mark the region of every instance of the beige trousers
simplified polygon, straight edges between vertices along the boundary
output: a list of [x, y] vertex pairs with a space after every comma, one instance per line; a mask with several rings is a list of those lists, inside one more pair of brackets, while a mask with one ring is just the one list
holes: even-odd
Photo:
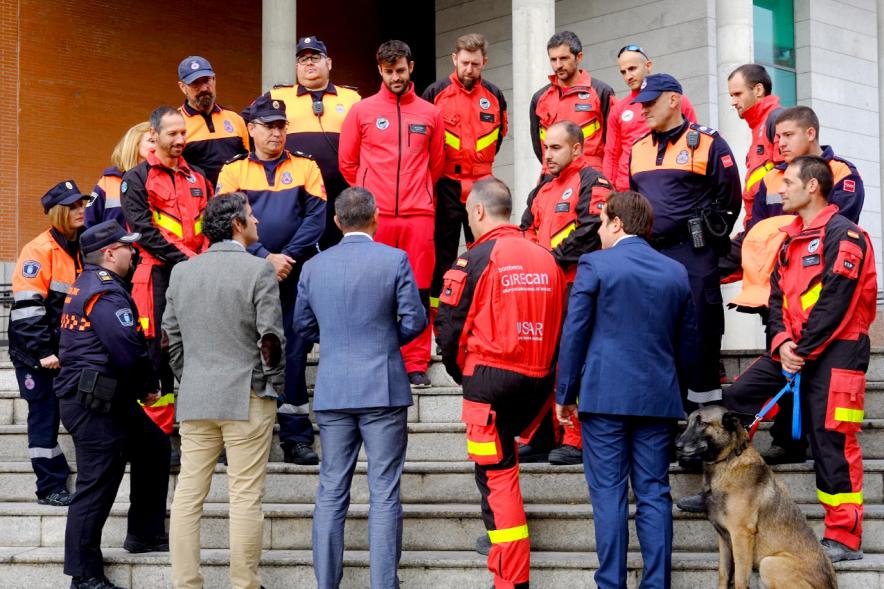
[[262, 501], [265, 489], [266, 471], [277, 407], [274, 399], [258, 397], [252, 393], [248, 421], [218, 420], [192, 420], [181, 423], [181, 467], [174, 493], [170, 523], [170, 541], [173, 587], [177, 589], [200, 589], [204, 587], [200, 567], [200, 522], [205, 498], [209, 491], [213, 472], [222, 448], [226, 447], [228, 464], [230, 573], [232, 588], [237, 589], [260, 589], [258, 566], [261, 554], [263, 523]]

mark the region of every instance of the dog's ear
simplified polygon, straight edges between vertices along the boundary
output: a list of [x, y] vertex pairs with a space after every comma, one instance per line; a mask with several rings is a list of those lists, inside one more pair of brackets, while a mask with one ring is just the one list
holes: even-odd
[[726, 412], [722, 417], [721, 421], [723, 426], [727, 431], [734, 432], [738, 431], [742, 426], [741, 420], [737, 414], [733, 412]]

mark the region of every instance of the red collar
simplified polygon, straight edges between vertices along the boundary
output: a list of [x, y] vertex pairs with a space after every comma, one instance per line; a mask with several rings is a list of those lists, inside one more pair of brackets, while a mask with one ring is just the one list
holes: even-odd
[[572, 86], [563, 86], [555, 74], [549, 75], [548, 77], [552, 86], [559, 88], [561, 92], [566, 93], [564, 92], [582, 91], [590, 88], [592, 79], [589, 73], [583, 69], [579, 69], [577, 80]]
[[406, 91], [402, 95], [397, 95], [390, 91], [382, 81], [380, 90], [378, 94], [386, 101], [395, 104], [397, 101], [401, 104], [406, 104], [411, 102], [417, 98], [414, 88], [414, 84], [410, 81]]
[[499, 226], [489, 231], [474, 241], [471, 247], [475, 247], [481, 243], [494, 240], [503, 237], [512, 236], [521, 237], [522, 233], [517, 226], [507, 223]]
[[[149, 165], [153, 167], [161, 167], [167, 169], [172, 169], [162, 163], [156, 155], [154, 151], [150, 151], [146, 159]], [[191, 169], [183, 157], [178, 157], [178, 170], [186, 174], [192, 174]]]
[[566, 183], [570, 181], [571, 177], [580, 172], [583, 167], [578, 159], [574, 159], [560, 172], [558, 176], [555, 176], [552, 182], [554, 184]]
[[779, 229], [791, 237], [797, 236], [804, 231], [814, 229], [818, 229], [824, 227], [839, 210], [838, 206], [834, 204], [829, 204], [818, 213], [806, 228], [802, 218], [798, 216], [790, 223]]
[[756, 128], [757, 126], [765, 121], [769, 113], [780, 106], [780, 100], [778, 96], [772, 95], [768, 95], [757, 102], [743, 113], [743, 118], [752, 129]]
[[452, 83], [465, 93], [469, 94], [481, 85], [483, 79], [479, 78], [471, 89], [467, 89], [459, 79], [455, 70], [449, 77]]

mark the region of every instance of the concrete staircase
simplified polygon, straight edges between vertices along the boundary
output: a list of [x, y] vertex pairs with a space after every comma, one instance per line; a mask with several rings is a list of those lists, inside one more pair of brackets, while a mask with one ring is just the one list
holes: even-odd
[[[402, 487], [405, 516], [403, 552], [400, 575], [405, 588], [461, 589], [486, 588], [492, 583], [483, 558], [472, 551], [475, 540], [483, 531], [471, 462], [466, 461], [463, 425], [459, 422], [461, 393], [436, 362], [429, 371], [434, 387], [415, 392], [415, 404], [409, 411], [409, 445]], [[34, 480], [27, 457], [26, 426], [27, 406], [19, 397], [10, 364], [0, 364], [0, 586], [45, 588], [66, 587], [68, 580], [62, 573], [65, 509], [37, 505], [33, 496]], [[598, 564], [594, 549], [594, 521], [581, 466], [523, 465], [521, 477], [532, 540], [532, 588], [593, 587], [592, 576]], [[267, 589], [316, 587], [311, 565], [310, 534], [312, 505], [320, 469], [283, 464], [278, 446], [275, 442], [267, 479], [262, 577]], [[884, 588], [884, 349], [874, 353], [866, 395], [866, 421], [861, 439], [865, 458], [864, 488], [866, 507], [864, 538], [865, 560], [836, 565], [841, 588]], [[102, 538], [109, 577], [119, 584], [135, 589], [169, 587], [169, 554], [130, 555], [120, 548], [125, 532], [129, 480], [126, 476]], [[673, 588], [714, 587], [718, 558], [716, 534], [705, 518], [674, 510]], [[227, 489], [223, 466], [216, 470], [203, 521], [203, 561], [207, 588], [227, 588]], [[358, 463], [346, 535], [347, 546], [344, 588], [368, 588], [367, 501], [366, 464]], [[812, 463], [776, 468], [818, 534], [822, 531], [823, 509], [817, 504]], [[670, 473], [675, 498], [699, 489], [700, 475], [686, 474], [674, 465]], [[730, 375], [738, 374], [757, 354], [749, 350], [728, 353], [725, 364]], [[642, 564], [634, 532], [630, 542], [630, 587], [637, 587]], [[71, 462], [74, 456], [69, 435], [62, 433], [61, 444]], [[770, 442], [764, 430], [755, 439], [761, 448]], [[307, 375], [310, 383], [315, 375], [315, 362]], [[176, 482], [170, 476], [170, 492]]]

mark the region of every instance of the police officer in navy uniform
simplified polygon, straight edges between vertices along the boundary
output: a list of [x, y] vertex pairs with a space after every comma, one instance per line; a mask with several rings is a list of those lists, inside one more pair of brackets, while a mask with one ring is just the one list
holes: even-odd
[[[729, 237], [741, 205], [741, 187], [738, 169], [729, 146], [715, 130], [688, 122], [681, 114], [682, 87], [676, 79], [666, 74], [648, 75], [633, 102], [640, 103], [650, 132], [634, 143], [630, 164], [630, 188], [646, 196], [652, 205], [654, 215], [651, 244], [662, 253], [682, 263], [687, 269], [697, 316], [701, 354], [689, 377], [686, 410], [690, 411], [691, 404], [717, 403], [722, 397], [719, 369], [720, 346], [724, 328], [724, 317], [718, 273], [718, 258], [730, 249]], [[649, 296], [654, 286], [649, 285]]]
[[150, 404], [159, 398], [159, 382], [150, 360], [145, 340], [136, 321], [136, 311], [125, 281], [132, 269], [133, 245], [141, 236], [137, 233], [128, 233], [113, 219], [86, 230], [79, 240], [86, 267], [68, 293], [62, 313], [59, 357], [62, 368], [54, 383], [60, 402], [61, 421], [73, 437], [78, 468], [75, 495], [68, 512], [65, 540], [64, 573], [73, 576], [71, 589], [113, 589], [119, 587], [105, 578], [100, 546], [102, 530], [118, 491], [127, 462], [131, 462], [130, 505], [125, 549], [130, 552], [169, 551], [165, 525], [170, 449], [169, 439], [138, 405], [137, 400]]

